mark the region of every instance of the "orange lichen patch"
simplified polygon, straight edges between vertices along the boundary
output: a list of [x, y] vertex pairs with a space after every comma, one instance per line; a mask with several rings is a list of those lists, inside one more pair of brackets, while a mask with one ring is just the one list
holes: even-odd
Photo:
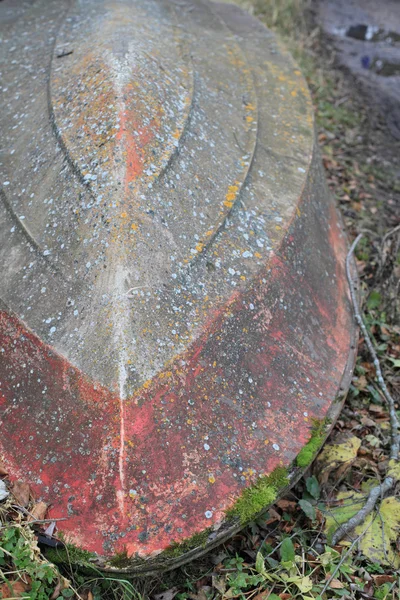
[[228, 208], [232, 207], [233, 203], [235, 199], [239, 189], [239, 185], [230, 185], [228, 188], [228, 192], [225, 197], [224, 205], [230, 207]]

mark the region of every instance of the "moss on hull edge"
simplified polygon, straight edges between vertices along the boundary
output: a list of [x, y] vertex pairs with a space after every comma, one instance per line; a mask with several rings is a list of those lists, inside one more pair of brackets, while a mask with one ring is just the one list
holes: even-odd
[[240, 523], [244, 525], [253, 519], [276, 500], [279, 491], [283, 488], [287, 486], [289, 482], [287, 469], [278, 466], [270, 475], [261, 477], [251, 486], [245, 489], [232, 507], [226, 514], [227, 518], [240, 518]]
[[313, 460], [318, 451], [321, 447], [326, 435], [326, 428], [330, 421], [329, 419], [325, 419], [321, 421], [314, 420], [310, 439], [306, 445], [302, 449], [297, 456], [296, 461], [297, 466], [304, 468], [308, 466]]
[[189, 552], [189, 551], [199, 547], [205, 547], [207, 543], [209, 535], [213, 532], [212, 528], [208, 528], [201, 532], [195, 534], [191, 537], [186, 539], [181, 542], [174, 542], [167, 548], [163, 552], [161, 556], [164, 557], [178, 557], [185, 553]]
[[76, 564], [90, 568], [94, 568], [94, 565], [90, 562], [97, 558], [95, 554], [77, 547], [72, 544], [63, 542], [65, 543], [64, 548], [58, 549], [50, 548], [46, 550], [45, 555], [50, 561], [56, 564]]

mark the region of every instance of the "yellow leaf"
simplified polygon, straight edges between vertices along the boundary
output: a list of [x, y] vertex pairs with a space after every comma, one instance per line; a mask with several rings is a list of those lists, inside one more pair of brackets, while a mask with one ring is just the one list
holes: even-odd
[[359, 544], [359, 548], [363, 554], [371, 560], [382, 564], [394, 566], [396, 568], [400, 568], [400, 556], [393, 548], [400, 533], [400, 500], [392, 496], [382, 500], [379, 510], [379, 514], [370, 514], [365, 523], [355, 528], [355, 534], [360, 535], [364, 530], [365, 533], [360, 540]]
[[351, 436], [342, 443], [326, 445], [319, 456], [316, 464], [317, 466], [318, 478], [322, 483], [327, 481], [331, 472], [337, 469], [343, 474], [351, 465], [357, 456], [358, 451], [361, 445], [361, 440], [355, 436]]
[[400, 461], [397, 461], [393, 459], [392, 458], [389, 462], [388, 467], [387, 476], [393, 477], [396, 481], [400, 481]]
[[325, 525], [324, 529], [328, 539], [329, 540], [338, 527], [342, 524], [346, 522], [351, 518], [364, 506], [366, 499], [364, 495], [358, 492], [349, 491], [347, 492], [341, 492], [337, 494], [336, 499], [342, 503], [328, 511], [326, 515]]

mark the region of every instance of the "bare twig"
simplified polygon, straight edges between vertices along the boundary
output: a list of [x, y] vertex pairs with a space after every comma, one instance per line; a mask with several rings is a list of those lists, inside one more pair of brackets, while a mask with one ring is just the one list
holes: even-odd
[[[400, 424], [396, 412], [394, 400], [389, 391], [384, 380], [379, 360], [366, 326], [361, 314], [351, 272], [351, 267], [355, 250], [360, 240], [363, 236], [365, 232], [361, 232], [356, 238], [351, 246], [346, 259], [346, 271], [355, 318], [362, 332], [366, 344], [373, 360], [374, 365], [379, 386], [387, 403], [390, 418], [391, 434], [391, 443], [390, 458], [395, 461], [399, 461], [400, 437]], [[350, 520], [343, 524], [337, 529], [332, 537], [332, 545], [335, 545], [356, 527], [365, 521], [366, 517], [372, 512], [378, 500], [393, 487], [396, 481], [394, 477], [386, 476], [382, 484], [371, 489], [366, 504]]]
[[384, 380], [379, 360], [378, 358], [360, 311], [351, 274], [351, 265], [354, 252], [360, 240], [364, 234], [360, 233], [354, 241], [348, 253], [346, 260], [346, 273], [350, 289], [351, 299], [353, 304], [353, 308], [356, 320], [363, 334], [365, 342], [372, 357], [376, 372], [378, 383], [387, 403], [389, 411], [391, 428], [391, 451], [390, 458], [396, 460], [399, 458], [400, 440], [399, 432], [400, 428], [400, 424], [396, 413], [394, 400], [387, 388], [386, 384]]
[[335, 577], [340, 568], [343, 564], [348, 556], [350, 555], [354, 548], [361, 538], [364, 535], [371, 525], [371, 522], [360, 535], [353, 541], [351, 545], [347, 550], [347, 551], [343, 553], [339, 562], [331, 574], [320, 594], [321, 597], [326, 591], [330, 585], [330, 584]]
[[365, 521], [366, 517], [372, 512], [378, 500], [394, 486], [394, 477], [386, 477], [383, 483], [371, 489], [366, 503], [353, 517], [343, 524], [337, 529], [332, 537], [332, 546], [336, 545], [341, 539], [356, 527]]

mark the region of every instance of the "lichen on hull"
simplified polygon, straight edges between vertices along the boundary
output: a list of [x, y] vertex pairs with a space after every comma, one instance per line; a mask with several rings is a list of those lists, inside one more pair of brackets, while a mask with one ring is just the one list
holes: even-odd
[[[8, 148], [1, 169], [0, 267], [4, 276], [0, 282], [0, 404], [4, 408], [2, 455], [12, 475], [29, 479], [38, 496], [51, 500], [53, 517], [68, 517], [62, 528], [70, 541], [102, 556], [150, 557], [212, 528], [215, 535], [245, 490], [278, 469], [286, 469], [309, 439], [314, 419], [323, 420], [334, 402], [349, 355], [353, 332], [343, 265], [347, 247], [336, 211], [327, 190], [315, 145], [311, 100], [301, 73], [273, 36], [256, 21], [235, 8], [196, 1], [137, 0], [64, 2], [39, 0], [6, 24], [4, 49], [14, 48], [15, 61], [6, 63], [2, 124]], [[28, 72], [34, 63], [44, 65], [34, 76]]]

